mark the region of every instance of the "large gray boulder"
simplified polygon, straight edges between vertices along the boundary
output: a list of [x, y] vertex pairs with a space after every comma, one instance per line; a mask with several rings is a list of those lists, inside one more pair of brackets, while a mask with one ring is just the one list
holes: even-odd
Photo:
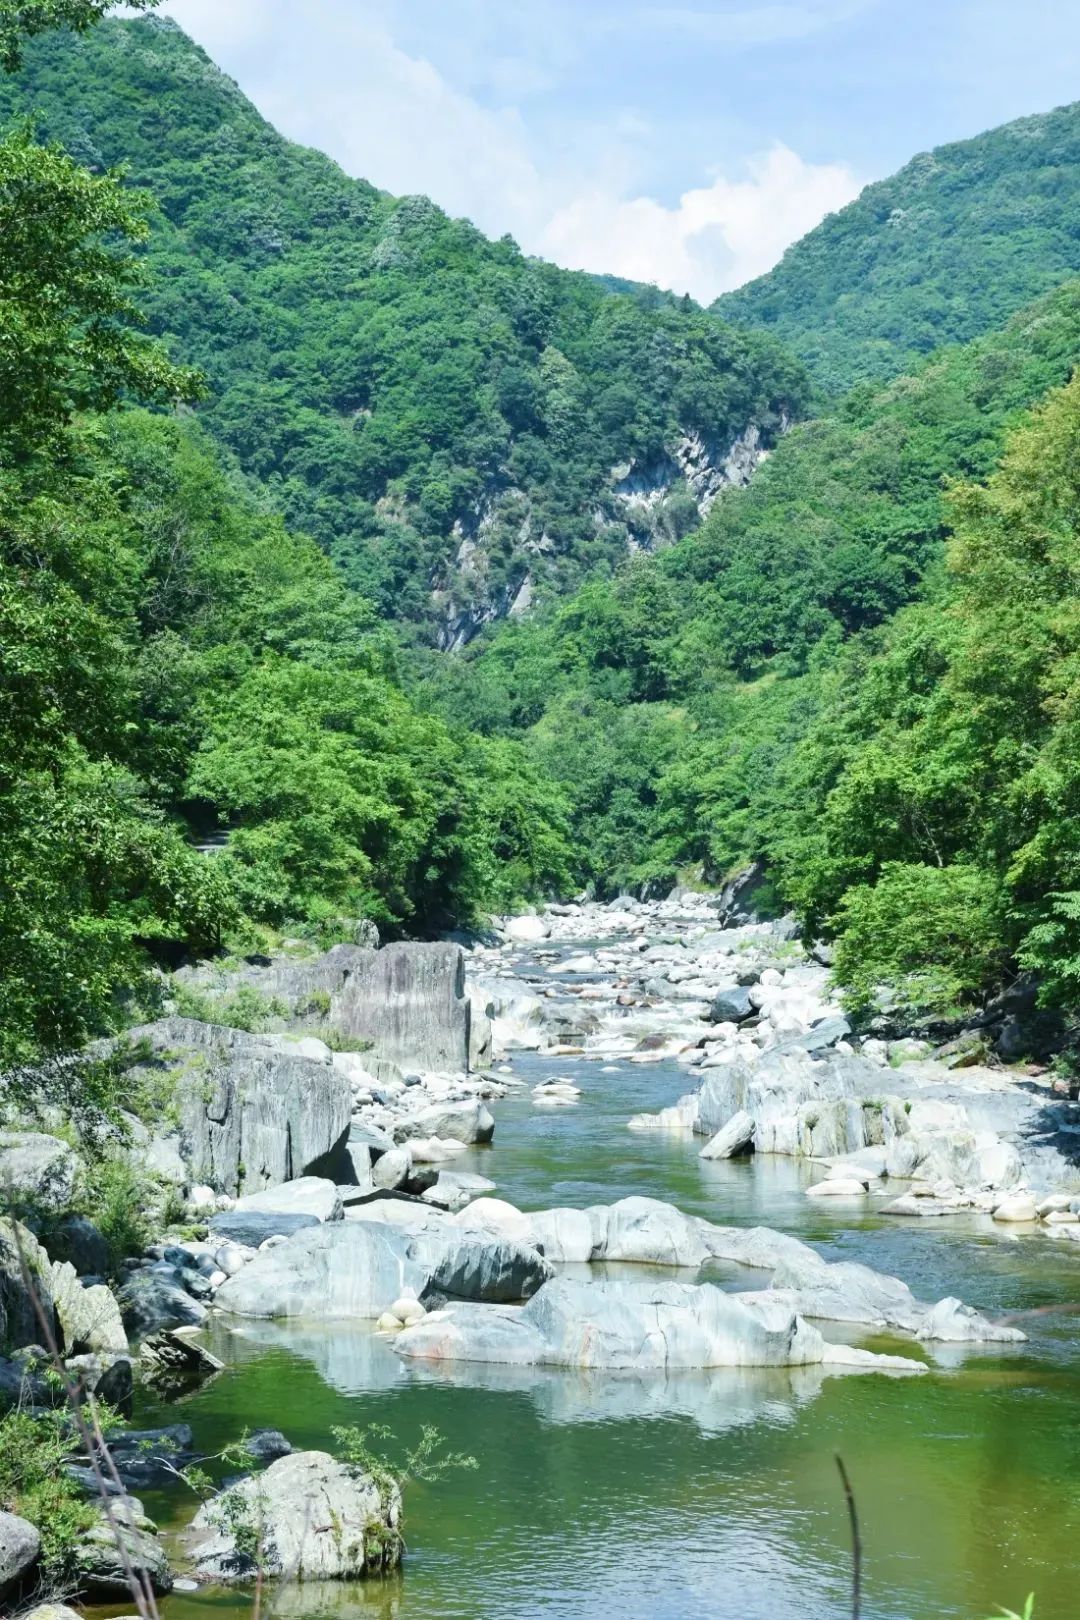
[[397, 1336], [393, 1348], [404, 1357], [423, 1360], [488, 1362], [621, 1371], [670, 1372], [718, 1367], [795, 1366], [827, 1363], [887, 1371], [922, 1371], [922, 1364], [832, 1345], [786, 1305], [763, 1294], [732, 1295], [711, 1284], [583, 1282], [560, 1278], [546, 1285], [523, 1309], [515, 1311], [472, 1305], [455, 1305], [432, 1313]]
[[40, 1554], [41, 1542], [38, 1530], [27, 1521], [11, 1513], [0, 1512], [0, 1598], [4, 1598], [18, 1588], [34, 1567]]
[[551, 1275], [551, 1268], [537, 1252], [511, 1241], [456, 1229], [422, 1205], [422, 1218], [436, 1229], [409, 1231], [383, 1221], [351, 1219], [306, 1230], [255, 1257], [242, 1271], [222, 1284], [215, 1299], [220, 1308], [242, 1316], [327, 1319], [346, 1318], [376, 1320], [394, 1300], [411, 1291], [417, 1298], [447, 1296], [465, 1299], [499, 1301], [527, 1298]]
[[749, 1152], [753, 1147], [756, 1125], [753, 1116], [745, 1110], [738, 1110], [700, 1151], [700, 1157], [709, 1160], [727, 1159]]
[[105, 1274], [109, 1265], [109, 1249], [106, 1240], [95, 1224], [80, 1214], [70, 1214], [51, 1228], [49, 1242], [50, 1253], [53, 1261], [70, 1262], [78, 1276], [100, 1276]]
[[314, 1217], [317, 1222], [341, 1220], [343, 1211], [342, 1200], [335, 1183], [327, 1178], [307, 1176], [237, 1199], [233, 1213], [305, 1214]]
[[0, 1207], [20, 1210], [29, 1207], [40, 1213], [57, 1213], [66, 1209], [72, 1201], [79, 1164], [78, 1156], [70, 1146], [57, 1138], [43, 1133], [4, 1131], [0, 1133]]
[[860, 1058], [840, 1053], [826, 1053], [814, 1059], [803, 1050], [767, 1052], [754, 1062], [737, 1059], [707, 1071], [698, 1099], [697, 1115], [693, 1128], [699, 1134], [712, 1138], [738, 1114], [747, 1114], [754, 1122], [754, 1151], [817, 1158], [846, 1155], [906, 1133], [907, 1119], [901, 1099], [882, 1095], [881, 1072]]
[[39, 1311], [51, 1326], [54, 1321], [51, 1265], [46, 1252], [27, 1228], [10, 1219], [0, 1219], [0, 1341], [10, 1350], [41, 1343], [43, 1334]]
[[207, 1307], [187, 1293], [180, 1269], [146, 1269], [134, 1272], [120, 1291], [119, 1300], [124, 1324], [133, 1337], [138, 1338], [164, 1329], [201, 1324], [208, 1315]]
[[118, 1302], [110, 1289], [103, 1284], [84, 1287], [71, 1263], [65, 1262], [52, 1265], [52, 1291], [61, 1333], [62, 1347], [67, 1355], [103, 1353], [127, 1354], [129, 1346]]
[[402, 1142], [413, 1138], [455, 1140], [470, 1145], [490, 1142], [494, 1133], [495, 1121], [487, 1106], [479, 1099], [453, 1103], [435, 1104], [397, 1121], [394, 1126], [395, 1139]]
[[246, 1478], [201, 1507], [192, 1524], [198, 1574], [217, 1582], [248, 1581], [256, 1573], [253, 1561], [238, 1542], [238, 1530], [251, 1525], [258, 1535], [260, 1565], [266, 1575], [300, 1581], [354, 1579], [397, 1566], [402, 1553], [400, 1493], [396, 1487], [378, 1483], [372, 1476], [325, 1453], [310, 1451], [285, 1455], [259, 1475]]
[[132, 1041], [148, 1041], [159, 1062], [175, 1069], [183, 1152], [191, 1181], [234, 1196], [242, 1191], [253, 1192], [303, 1176], [327, 1172], [335, 1181], [346, 1164], [345, 1153], [353, 1099], [349, 1079], [326, 1058], [307, 1056], [283, 1047], [274, 1037], [254, 1034], [188, 1019], [172, 1018], [130, 1032]]

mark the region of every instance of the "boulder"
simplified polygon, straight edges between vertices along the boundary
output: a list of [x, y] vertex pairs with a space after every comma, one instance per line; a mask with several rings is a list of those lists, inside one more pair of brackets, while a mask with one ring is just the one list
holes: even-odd
[[133, 1273], [120, 1291], [119, 1298], [123, 1321], [129, 1333], [138, 1338], [163, 1329], [202, 1324], [208, 1314], [206, 1306], [191, 1296], [183, 1285], [179, 1269], [168, 1274], [147, 1268]]
[[139, 1349], [143, 1379], [147, 1383], [166, 1390], [195, 1386], [201, 1384], [223, 1369], [224, 1363], [190, 1338], [170, 1331], [166, 1331], [146, 1338]]
[[278, 1215], [283, 1213], [312, 1215], [318, 1223], [342, 1219], [343, 1206], [336, 1184], [328, 1179], [312, 1176], [304, 1176], [254, 1194], [246, 1195], [235, 1202], [232, 1214], [267, 1213]]
[[0, 1135], [0, 1187], [6, 1207], [18, 1210], [27, 1207], [38, 1213], [57, 1213], [66, 1209], [72, 1201], [79, 1164], [78, 1156], [68, 1144], [43, 1133], [2, 1131]]
[[65, 1365], [69, 1375], [85, 1395], [94, 1395], [100, 1400], [121, 1411], [128, 1410], [134, 1391], [134, 1372], [130, 1355], [114, 1352], [93, 1352], [66, 1358]]
[[38, 1530], [27, 1521], [11, 1513], [0, 1512], [0, 1599], [15, 1591], [31, 1572], [40, 1554], [41, 1542]]
[[753, 1117], [744, 1110], [738, 1110], [728, 1121], [708, 1142], [701, 1150], [699, 1157], [706, 1159], [727, 1159], [749, 1152], [753, 1145], [756, 1126]]
[[322, 1452], [294, 1452], [272, 1463], [262, 1474], [242, 1480], [200, 1508], [193, 1522], [197, 1573], [216, 1582], [249, 1581], [255, 1572], [254, 1562], [238, 1542], [240, 1530], [250, 1525], [257, 1531], [262, 1571], [271, 1578], [285, 1576], [298, 1581], [353, 1579], [398, 1565], [402, 1553], [400, 1494], [397, 1487], [378, 1482], [360, 1468], [343, 1463]]
[[927, 1341], [977, 1343], [1015, 1343], [1026, 1342], [1026, 1335], [1019, 1330], [992, 1322], [977, 1311], [954, 1297], [947, 1297], [932, 1307], [917, 1330], [917, 1338]]
[[177, 1051], [182, 1056], [175, 1091], [180, 1114], [183, 1150], [190, 1180], [236, 1197], [243, 1187], [253, 1192], [325, 1170], [335, 1179], [353, 1112], [350, 1080], [329, 1062], [280, 1048], [271, 1037], [174, 1017], [129, 1032], [131, 1041], [148, 1043], [159, 1066], [177, 1067]]
[[108, 1244], [94, 1223], [82, 1215], [70, 1214], [57, 1223], [51, 1230], [49, 1242], [51, 1258], [55, 1261], [70, 1262], [78, 1276], [102, 1276], [107, 1272], [109, 1264]]
[[103, 1284], [84, 1287], [71, 1264], [65, 1262], [52, 1265], [52, 1291], [61, 1333], [61, 1348], [69, 1355], [100, 1352], [126, 1354], [129, 1347], [119, 1305], [111, 1290]]
[[55, 1320], [52, 1290], [52, 1271], [48, 1255], [29, 1230], [12, 1219], [0, 1219], [0, 1341], [10, 1350], [41, 1343], [43, 1332], [38, 1309], [50, 1325]]
[[594, 1235], [593, 1259], [664, 1265], [697, 1269], [710, 1256], [700, 1234], [697, 1222], [674, 1207], [661, 1201], [642, 1197], [629, 1197], [608, 1206], [594, 1206], [587, 1212], [592, 1222]]
[[295, 1211], [255, 1210], [251, 1211], [230, 1210], [213, 1216], [207, 1225], [211, 1239], [249, 1250], [256, 1250], [271, 1237], [290, 1237], [299, 1231], [321, 1224], [316, 1214]]
[[292, 1453], [293, 1447], [280, 1431], [272, 1429], [259, 1429], [248, 1434], [244, 1443], [246, 1452], [254, 1461], [266, 1464], [272, 1463]]
[[468, 1145], [491, 1142], [496, 1122], [486, 1105], [479, 1099], [455, 1103], [434, 1104], [396, 1122], [393, 1133], [397, 1141], [402, 1142], [414, 1137], [456, 1140]]
[[756, 1011], [746, 987], [737, 986], [719, 992], [713, 999], [709, 1011], [709, 1021], [715, 1024], [728, 1022], [738, 1024], [751, 1017]]
[[125, 1563], [148, 1582], [155, 1595], [165, 1595], [172, 1589], [173, 1581], [165, 1552], [157, 1538], [153, 1522], [147, 1518], [135, 1498], [120, 1497], [111, 1499], [110, 1508], [115, 1531], [103, 1515], [100, 1522], [82, 1536], [74, 1549], [75, 1579], [81, 1594], [93, 1601], [106, 1602], [131, 1598], [131, 1588]]
[[403, 1186], [410, 1176], [412, 1169], [412, 1157], [408, 1147], [395, 1147], [380, 1157], [375, 1163], [372, 1169], [372, 1182], [375, 1189], [386, 1191], [393, 1191]]
[[543, 918], [533, 915], [522, 915], [508, 919], [504, 926], [504, 931], [507, 939], [515, 943], [536, 943], [547, 939], [551, 932], [551, 926]]
[[[466, 1299], [503, 1301], [527, 1298], [549, 1277], [551, 1268], [537, 1252], [512, 1241], [460, 1230], [437, 1218], [433, 1230], [408, 1231], [397, 1229], [384, 1220], [349, 1220], [307, 1230], [260, 1254], [236, 1276], [224, 1283], [216, 1296], [219, 1307], [242, 1316], [377, 1319], [389, 1303], [408, 1290], [420, 1299], [427, 1295], [446, 1295]], [[425, 1218], [435, 1214], [424, 1208]]]
[[1037, 1205], [1031, 1195], [1025, 1192], [1017, 1192], [1003, 1199], [993, 1210], [993, 1220], [1005, 1223], [1025, 1223], [1038, 1221]]
[[922, 1365], [897, 1358], [872, 1356], [827, 1344], [817, 1330], [767, 1294], [733, 1295], [711, 1284], [582, 1282], [561, 1278], [547, 1284], [523, 1309], [515, 1311], [478, 1306], [455, 1306], [432, 1313], [397, 1336], [393, 1348], [404, 1357], [425, 1360], [473, 1361], [618, 1371], [665, 1372], [720, 1367], [814, 1365], [835, 1359], [882, 1370], [920, 1371]]

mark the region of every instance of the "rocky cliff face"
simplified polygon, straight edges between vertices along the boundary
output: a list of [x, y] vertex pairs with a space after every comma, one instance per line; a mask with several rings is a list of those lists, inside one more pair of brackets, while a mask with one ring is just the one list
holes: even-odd
[[[527, 614], [547, 580], [556, 575], [562, 550], [523, 490], [510, 484], [486, 492], [468, 519], [454, 524], [457, 549], [451, 562], [434, 574], [430, 585], [441, 651], [458, 651], [490, 623]], [[775, 436], [753, 423], [726, 442], [689, 429], [657, 456], [623, 462], [611, 468], [608, 488], [589, 514], [595, 532], [614, 551], [655, 550], [678, 539], [702, 519], [725, 487], [744, 487], [770, 451]], [[789, 424], [781, 417], [780, 432]]]

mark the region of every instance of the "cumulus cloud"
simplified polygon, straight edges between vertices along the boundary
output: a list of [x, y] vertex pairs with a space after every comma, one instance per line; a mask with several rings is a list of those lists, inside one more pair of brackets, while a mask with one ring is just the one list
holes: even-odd
[[[529, 111], [529, 95], [548, 84], [548, 67], [529, 77], [527, 61], [511, 55], [493, 63], [486, 97], [474, 84], [466, 90], [417, 49], [404, 48], [388, 0], [308, 0], [302, 9], [280, 0], [170, 0], [167, 9], [237, 80], [267, 117], [289, 137], [329, 152], [348, 171], [394, 193], [427, 193], [451, 214], [468, 217], [490, 235], [513, 234], [525, 250], [574, 268], [644, 280], [706, 301], [768, 269], [790, 243], [856, 194], [860, 183], [845, 163], [810, 163], [779, 141], [744, 164], [666, 202], [645, 182], [660, 133], [647, 116], [630, 103], [583, 110], [570, 102], [558, 138]], [[822, 9], [853, 0], [817, 0]]]
[[811, 165], [779, 142], [766, 153], [748, 161], [746, 178], [734, 180], [719, 175], [710, 186], [686, 191], [673, 208], [646, 197], [622, 199], [595, 192], [583, 192], [557, 211], [542, 229], [542, 252], [568, 267], [598, 271], [604, 269], [708, 301], [771, 268], [789, 244], [857, 195], [860, 183], [848, 165]]

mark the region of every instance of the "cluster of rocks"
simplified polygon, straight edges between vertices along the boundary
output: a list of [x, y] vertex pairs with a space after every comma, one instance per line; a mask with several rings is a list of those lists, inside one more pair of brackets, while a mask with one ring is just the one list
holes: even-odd
[[[807, 957], [785, 923], [721, 926], [732, 902], [685, 894], [663, 901], [551, 907], [545, 914], [504, 920], [498, 938], [475, 948], [476, 992], [486, 994], [497, 1046], [643, 1064], [667, 1057], [701, 1073], [701, 1087], [660, 1112], [632, 1117], [629, 1128], [702, 1135], [704, 1158], [728, 1158], [752, 1152], [790, 1155], [821, 1163], [824, 1174], [807, 1192], [815, 1198], [882, 1196], [881, 1210], [895, 1216], [943, 1215], [971, 1211], [1080, 1241], [1080, 1177], [1074, 1163], [1080, 1116], [1037, 1071], [1007, 1071], [991, 1054], [985, 1037], [947, 1031], [944, 1045], [909, 1036], [857, 1038], [829, 984], [826, 950]], [[1031, 987], [1020, 987], [1008, 1000], [1012, 1018]]]

